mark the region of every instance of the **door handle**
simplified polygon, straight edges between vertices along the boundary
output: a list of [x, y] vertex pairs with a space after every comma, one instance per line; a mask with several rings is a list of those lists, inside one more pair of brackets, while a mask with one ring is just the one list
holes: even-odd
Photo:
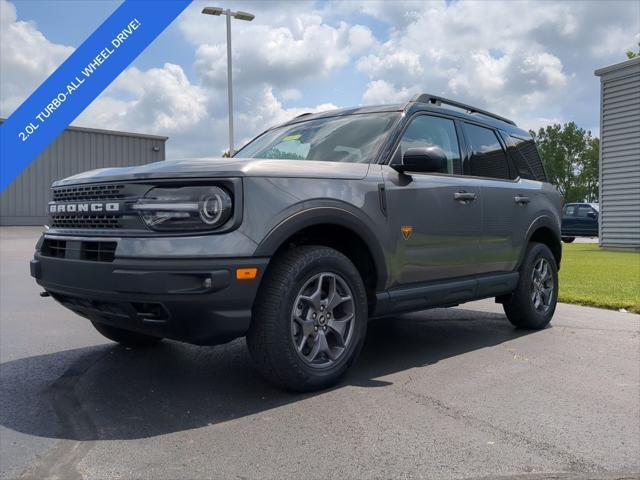
[[517, 195], [514, 198], [515, 203], [520, 204], [528, 204], [530, 201], [529, 197]]
[[461, 191], [459, 192], [454, 193], [454, 200], [459, 201], [465, 203], [473, 201], [476, 199], [476, 193], [470, 192]]

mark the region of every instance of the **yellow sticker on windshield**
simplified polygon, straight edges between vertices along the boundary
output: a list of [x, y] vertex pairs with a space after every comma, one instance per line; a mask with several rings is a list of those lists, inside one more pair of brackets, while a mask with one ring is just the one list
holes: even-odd
[[298, 134], [294, 135], [290, 135], [283, 138], [282, 141], [285, 142], [299, 140], [301, 136], [301, 134]]

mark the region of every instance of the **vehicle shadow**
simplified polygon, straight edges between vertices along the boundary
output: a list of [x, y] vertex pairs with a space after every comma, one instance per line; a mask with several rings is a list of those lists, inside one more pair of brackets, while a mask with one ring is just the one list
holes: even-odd
[[[201, 427], [243, 417], [326, 393], [296, 394], [282, 391], [265, 382], [253, 368], [243, 339], [218, 347], [197, 347], [169, 341], [151, 349], [131, 350], [109, 344], [20, 359], [0, 365], [3, 394], [0, 404], [0, 425], [13, 430], [42, 437], [81, 440], [114, 440], [143, 438]], [[337, 389], [349, 386], [378, 388], [390, 385], [387, 375], [413, 368], [429, 366], [443, 360], [478, 349], [495, 346], [528, 333], [513, 328], [503, 315], [462, 309], [439, 309], [371, 321], [362, 355]], [[37, 382], [37, 372], [62, 363], [68, 367], [55, 382]]]

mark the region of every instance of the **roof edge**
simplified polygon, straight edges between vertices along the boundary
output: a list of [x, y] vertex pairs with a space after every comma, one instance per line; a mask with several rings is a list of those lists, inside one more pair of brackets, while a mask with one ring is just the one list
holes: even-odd
[[600, 68], [594, 71], [594, 76], [601, 76], [608, 73], [636, 65], [640, 65], [640, 56], [634, 58], [615, 64]]
[[[167, 141], [169, 137], [149, 134], [112, 130], [75, 126], [72, 125], [65, 128], [65, 130], [75, 131], [89, 133], [97, 133], [109, 135], [124, 136], [139, 138], [155, 139], [156, 140]], [[7, 120], [5, 118], [0, 117], [0, 124]]]

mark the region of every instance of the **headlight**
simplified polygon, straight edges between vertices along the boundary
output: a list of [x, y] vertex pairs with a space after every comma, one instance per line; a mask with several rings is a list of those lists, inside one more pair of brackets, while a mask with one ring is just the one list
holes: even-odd
[[134, 210], [138, 211], [146, 225], [151, 229], [167, 231], [211, 230], [224, 225], [230, 217], [232, 212], [232, 199], [225, 189], [219, 187], [196, 186], [192, 187], [170, 188], [154, 188], [132, 206]]

